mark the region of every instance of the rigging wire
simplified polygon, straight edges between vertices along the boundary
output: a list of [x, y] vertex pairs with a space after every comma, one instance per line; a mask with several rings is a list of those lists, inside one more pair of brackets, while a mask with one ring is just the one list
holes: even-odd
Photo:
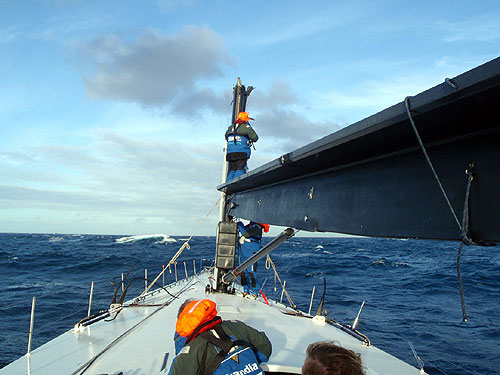
[[13, 307], [18, 307], [20, 306], [19, 303], [13, 303], [15, 304], [5, 305], [0, 306], [0, 310], [7, 310]]
[[461, 257], [464, 244], [467, 246], [475, 243], [469, 238], [469, 207], [470, 189], [473, 178], [472, 170], [474, 166], [473, 163], [469, 165], [469, 169], [466, 170], [466, 174], [468, 175], [462, 223], [460, 223], [438, 176], [424, 146], [411, 114], [410, 103], [410, 98], [408, 95], [405, 100], [406, 111], [412, 127], [419, 143], [421, 149], [432, 172], [437, 182], [451, 212], [460, 230], [462, 237], [457, 256], [457, 275], [459, 283], [459, 289], [461, 301], [462, 315], [462, 322], [465, 323], [468, 321], [465, 305], [462, 279], [461, 278]]
[[172, 258], [168, 263], [162, 270], [154, 280], [141, 294], [138, 298], [146, 294], [150, 289], [156, 282], [164, 273], [169, 265], [174, 264], [179, 256], [181, 255], [185, 248], [190, 249], [189, 242], [198, 231], [211, 213], [214, 209], [219, 203], [222, 198], [222, 194], [202, 220], [198, 226], [187, 240], [183, 244]]
[[[40, 332], [45, 331], [53, 332], [54, 330], [59, 328], [60, 330], [59, 323], [60, 323], [68, 319], [69, 318], [79, 314], [82, 314], [82, 312], [86, 312], [86, 308], [82, 308], [79, 310], [77, 310], [69, 314], [59, 318], [57, 320], [53, 320], [49, 323], [41, 326], [37, 325], [37, 332], [40, 331]], [[19, 336], [24, 336], [26, 332], [18, 332]], [[64, 322], [65, 325], [68, 322]]]
[[293, 302], [288, 292], [282, 282], [279, 276], [274, 263], [270, 257], [271, 256], [267, 255], [265, 267], [267, 268], [265, 269], [270, 269], [272, 266], [274, 273], [275, 281], [276, 283], [276, 279], [279, 281], [286, 296], [290, 305], [293, 309], [297, 310], [297, 307]]
[[450, 210], [460, 230], [462, 230], [462, 227], [453, 208], [444, 188], [430, 159], [416, 127], [413, 119], [411, 114], [410, 103], [410, 98], [408, 95], [405, 100], [406, 111], [412, 127], [415, 134], [419, 143], [421, 149], [432, 172], [436, 180]]
[[[453, 362], [440, 358], [440, 361], [444, 362], [454, 367], [459, 369], [463, 372], [474, 375], [477, 375], [477, 373], [472, 371], [457, 364]], [[428, 361], [427, 360], [427, 364], [432, 366], [426, 366], [428, 367], [432, 367], [432, 368], [437, 370], [446, 375], [448, 375], [448, 373], [443, 370], [432, 363]]]
[[[413, 355], [418, 357], [420, 361], [422, 361], [423, 366], [423, 362], [420, 356], [416, 355], [418, 353], [416, 353], [414, 348], [410, 341], [406, 338], [395, 332], [391, 333], [398, 339], [410, 345], [410, 351], [411, 349]], [[476, 373], [455, 363], [440, 357], [439, 361], [447, 363], [447, 364], [464, 371], [464, 372], [475, 375]], [[436, 365], [435, 366], [435, 362], [431, 361], [426, 358], [425, 365], [427, 369], [431, 368], [438, 371], [443, 374], [448, 375], [448, 373], [443, 370]]]
[[[75, 371], [70, 374], [72, 375], [81, 375], [87, 371], [97, 359], [117, 343], [120, 341], [134, 330], [140, 325], [148, 319], [153, 316], [165, 307], [169, 305], [175, 298], [173, 298], [163, 304], [150, 314], [133, 326], [119, 336], [109, 344], [101, 351], [97, 354], [91, 359], [85, 363]], [[193, 283], [188, 283], [182, 288], [179, 291], [176, 295], [177, 299], [183, 293], [195, 284], [196, 284], [197, 280]]]
[[81, 308], [81, 309], [69, 314], [62, 317], [56, 320], [51, 321], [51, 323], [38, 329], [46, 329], [51, 328], [57, 324], [55, 323], [58, 323], [69, 318], [81, 313], [87, 310], [87, 308], [85, 307]]

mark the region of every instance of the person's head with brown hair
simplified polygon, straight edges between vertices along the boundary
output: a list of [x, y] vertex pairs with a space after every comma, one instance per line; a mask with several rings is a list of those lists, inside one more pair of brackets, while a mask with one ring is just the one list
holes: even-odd
[[309, 345], [306, 352], [307, 356], [302, 368], [302, 375], [365, 375], [359, 355], [350, 350], [341, 347], [331, 342], [325, 342], [316, 342]]

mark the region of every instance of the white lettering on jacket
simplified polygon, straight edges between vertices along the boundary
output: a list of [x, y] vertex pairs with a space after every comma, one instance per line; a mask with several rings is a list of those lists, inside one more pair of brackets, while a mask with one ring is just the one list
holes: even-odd
[[257, 363], [253, 363], [251, 364], [247, 364], [244, 369], [239, 371], [235, 371], [231, 373], [225, 374], [228, 375], [244, 375], [252, 373], [254, 371], [258, 370], [258, 368], [259, 368]]

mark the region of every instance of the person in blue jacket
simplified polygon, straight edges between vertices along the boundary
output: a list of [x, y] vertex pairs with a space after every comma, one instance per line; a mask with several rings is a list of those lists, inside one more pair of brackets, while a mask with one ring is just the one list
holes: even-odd
[[[239, 245], [239, 258], [240, 264], [244, 262], [254, 254], [261, 249], [262, 232], [268, 233], [270, 225], [258, 223], [251, 221], [249, 224], [245, 225], [240, 221], [238, 224], [238, 230], [240, 234]], [[250, 267], [246, 269], [241, 275], [241, 283], [244, 289], [244, 292], [258, 297], [261, 287], [256, 276], [257, 262]]]
[[246, 173], [247, 169], [247, 161], [250, 157], [251, 153], [251, 144], [258, 141], [258, 136], [249, 123], [250, 118], [247, 112], [240, 112], [234, 124], [230, 125], [225, 134], [225, 138], [227, 142], [226, 161], [228, 161], [228, 174], [226, 180], [227, 182]]

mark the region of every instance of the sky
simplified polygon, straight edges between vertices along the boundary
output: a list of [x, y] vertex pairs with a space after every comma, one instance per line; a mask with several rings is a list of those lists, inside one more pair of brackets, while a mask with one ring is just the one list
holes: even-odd
[[440, 83], [499, 56], [500, 50], [500, 2], [494, 1], [314, 1], [248, 1], [146, 0], [138, 1], [0, 0], [0, 232], [124, 234], [214, 235], [217, 222], [217, 187], [221, 182], [225, 130], [230, 125], [232, 88], [239, 76], [245, 85], [255, 87], [246, 104], [259, 138], [248, 165], [250, 170], [308, 143], [329, 134]]

